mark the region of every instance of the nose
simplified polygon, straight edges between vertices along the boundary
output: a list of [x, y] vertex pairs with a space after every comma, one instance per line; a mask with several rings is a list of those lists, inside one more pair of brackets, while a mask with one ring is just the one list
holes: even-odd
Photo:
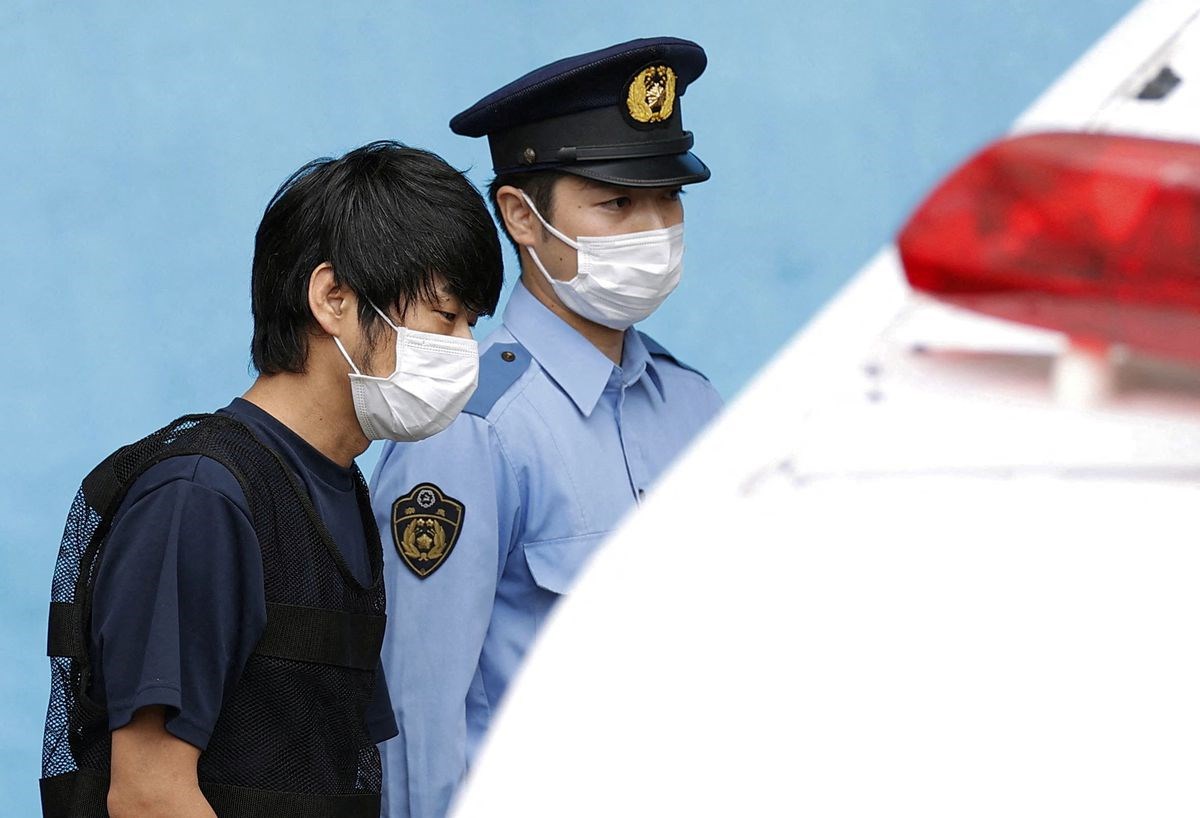
[[654, 204], [648, 207], [641, 208], [636, 220], [631, 226], [637, 232], [656, 230], [671, 226], [670, 216], [661, 205]]
[[681, 203], [678, 199], [665, 199], [660, 196], [655, 196], [648, 201], [651, 206], [644, 209], [645, 213], [644, 223], [639, 229], [644, 230], [656, 230], [675, 226], [683, 221], [683, 211]]

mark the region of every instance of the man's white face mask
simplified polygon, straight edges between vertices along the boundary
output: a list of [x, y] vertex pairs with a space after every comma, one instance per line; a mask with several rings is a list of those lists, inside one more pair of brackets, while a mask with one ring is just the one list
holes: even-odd
[[479, 359], [477, 341], [413, 330], [393, 324], [383, 311], [371, 304], [386, 324], [396, 332], [396, 369], [389, 377], [377, 377], [361, 374], [338, 338], [333, 339], [354, 372], [349, 374], [355, 411], [364, 435], [371, 440], [387, 439], [404, 442], [421, 440], [445, 429], [457, 417], [477, 387]]
[[677, 286], [681, 276], [684, 250], [683, 223], [667, 228], [601, 237], [581, 236], [573, 240], [556, 229], [543, 218], [527, 195], [522, 190], [522, 196], [542, 225], [555, 237], [577, 251], [578, 259], [577, 275], [570, 280], [560, 281], [551, 277], [533, 248], [529, 248], [531, 258], [567, 308], [586, 319], [614, 329], [623, 330], [647, 317], [659, 307]]

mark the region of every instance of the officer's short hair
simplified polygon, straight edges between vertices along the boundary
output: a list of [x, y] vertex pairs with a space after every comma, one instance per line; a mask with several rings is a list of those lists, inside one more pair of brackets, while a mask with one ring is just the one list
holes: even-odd
[[370, 341], [382, 324], [367, 300], [385, 309], [435, 297], [438, 275], [466, 308], [481, 315], [492, 315], [499, 299], [503, 275], [500, 243], [482, 197], [465, 177], [433, 153], [389, 141], [377, 141], [338, 157], [312, 160], [289, 177], [270, 200], [256, 234], [251, 287], [254, 328], [251, 348], [253, 365], [262, 374], [305, 371], [308, 335], [315, 322], [308, 305], [308, 283], [313, 269], [329, 262], [336, 280], [359, 295], [358, 319]]
[[507, 185], [523, 190], [533, 202], [538, 211], [545, 220], [553, 224], [553, 191], [556, 182], [567, 174], [560, 172], [547, 170], [538, 172], [500, 174], [492, 180], [488, 188], [488, 197], [498, 223], [519, 257], [520, 248], [510, 233], [498, 204], [497, 192], [500, 188]]

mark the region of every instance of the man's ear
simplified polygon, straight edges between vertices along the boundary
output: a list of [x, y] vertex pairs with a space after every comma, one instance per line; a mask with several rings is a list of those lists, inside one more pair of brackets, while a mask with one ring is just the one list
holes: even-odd
[[522, 194], [522, 190], [510, 185], [503, 185], [496, 192], [497, 207], [509, 234], [518, 245], [529, 246], [537, 243], [543, 230], [542, 225]]
[[345, 335], [348, 321], [356, 322], [357, 300], [353, 292], [336, 281], [332, 266], [328, 263], [322, 263], [314, 269], [310, 275], [308, 287], [308, 306], [316, 322], [323, 332], [329, 335], [341, 337]]

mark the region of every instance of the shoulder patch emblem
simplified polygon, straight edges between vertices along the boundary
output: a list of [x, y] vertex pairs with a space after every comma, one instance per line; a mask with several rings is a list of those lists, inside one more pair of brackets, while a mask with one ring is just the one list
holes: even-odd
[[460, 535], [466, 510], [461, 502], [444, 494], [440, 488], [431, 483], [420, 483], [393, 503], [391, 525], [394, 544], [400, 557], [411, 571], [420, 579], [426, 579], [443, 564], [453, 549]]

